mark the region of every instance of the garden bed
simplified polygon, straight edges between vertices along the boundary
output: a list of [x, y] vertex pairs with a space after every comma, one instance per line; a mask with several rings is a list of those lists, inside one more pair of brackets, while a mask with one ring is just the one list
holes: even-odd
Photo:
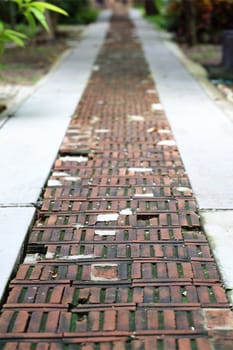
[[46, 41], [41, 37], [27, 44], [27, 46], [23, 48], [19, 47], [8, 47], [0, 61], [0, 113], [5, 110], [22, 90], [26, 90], [26, 88], [34, 85], [51, 70], [53, 66], [58, 60], [64, 52], [68, 50], [72, 46], [77, 44], [77, 40], [81, 39], [83, 32], [83, 26], [62, 26], [58, 33], [56, 40], [50, 41]]
[[47, 41], [42, 38], [38, 38], [23, 48], [19, 47], [15, 47], [7, 48], [0, 62], [0, 85], [10, 84], [33, 85], [50, 70], [52, 66], [62, 54], [65, 51], [70, 47], [69, 40], [80, 40], [83, 29], [78, 27], [72, 26], [71, 27], [67, 26], [66, 28], [59, 31], [56, 40], [51, 41]]
[[[179, 44], [181, 49], [188, 58], [204, 67], [207, 65], [217, 65], [221, 63], [222, 54], [222, 50], [221, 45], [207, 44], [199, 44], [191, 47], [185, 44]], [[226, 98], [229, 101], [233, 102], [233, 80], [219, 79], [217, 80], [211, 80], [211, 83], [217, 87]]]

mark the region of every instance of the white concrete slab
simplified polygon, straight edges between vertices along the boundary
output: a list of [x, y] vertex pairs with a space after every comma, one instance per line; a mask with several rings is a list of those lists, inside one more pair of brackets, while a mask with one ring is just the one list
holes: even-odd
[[179, 149], [187, 172], [191, 181], [194, 192], [200, 208], [206, 209], [210, 208], [223, 209], [229, 209], [233, 208], [233, 143], [232, 139], [233, 131], [233, 124], [228, 118], [216, 105], [202, 89], [198, 83], [169, 49], [161, 38], [159, 32], [156, 32], [152, 26], [139, 17], [138, 13], [131, 11], [131, 17], [133, 18], [155, 81], [158, 85], [158, 89], [160, 97], [170, 123]]
[[54, 161], [67, 127], [85, 88], [92, 70], [93, 65], [99, 50], [103, 42], [109, 26], [108, 19], [111, 12], [106, 10], [101, 16], [101, 21], [89, 26], [86, 33], [85, 38], [82, 42], [78, 42], [77, 46], [56, 69], [51, 72], [47, 78], [40, 84], [38, 88], [20, 107], [16, 112], [14, 116], [7, 121], [0, 130], [0, 155], [1, 163], [0, 186], [0, 204], [15, 203], [29, 203], [36, 202], [47, 178], [51, 167]]
[[0, 130], [0, 156], [1, 162], [0, 185], [0, 203], [4, 204], [11, 203], [31, 203], [36, 202], [38, 198], [49, 173], [56, 156], [60, 144], [68, 125], [69, 119], [67, 115], [63, 116], [50, 115], [45, 112], [43, 115], [36, 115], [36, 109], [34, 115], [32, 109], [32, 114], [18, 117], [11, 119], [4, 128]]
[[100, 17], [100, 21], [88, 27], [84, 41], [77, 43], [77, 47], [40, 83], [34, 92], [16, 111], [13, 117], [4, 120], [0, 125], [0, 158], [1, 162], [0, 185], [0, 299], [3, 293], [18, 257], [25, 237], [35, 212], [34, 208], [30, 203], [36, 203], [53, 164], [67, 127], [85, 88], [92, 70], [96, 57], [106, 35], [109, 25], [108, 21], [111, 11], [105, 11]]
[[226, 289], [230, 289], [233, 290], [233, 261], [232, 257], [233, 251], [233, 210], [224, 211], [223, 209], [219, 211], [201, 211], [201, 216], [205, 231], [208, 237], [208, 239], [215, 257], [225, 285]]
[[[232, 114], [233, 110], [229, 103], [224, 103], [209, 86], [201, 72], [196, 72], [196, 67], [191, 67], [190, 72], [185, 68], [186, 62], [179, 53], [175, 45], [165, 40], [163, 36], [142, 18], [138, 11], [131, 11], [131, 17], [134, 21], [155, 81], [159, 92], [160, 97], [169, 121], [194, 192], [200, 207], [204, 230], [207, 235], [229, 298], [233, 304], [233, 261], [232, 257], [233, 247], [233, 146], [233, 122]], [[201, 80], [199, 74], [203, 76]], [[196, 76], [197, 80], [192, 75]]]
[[10, 276], [19, 257], [19, 253], [22, 247], [27, 232], [30, 225], [35, 212], [35, 208], [0, 208], [0, 298], [1, 298], [7, 285]]

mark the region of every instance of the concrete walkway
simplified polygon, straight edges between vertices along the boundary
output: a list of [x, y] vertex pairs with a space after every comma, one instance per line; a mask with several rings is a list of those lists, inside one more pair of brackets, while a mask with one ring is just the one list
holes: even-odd
[[0, 268], [0, 295], [1, 297], [14, 267], [23, 249], [23, 243], [40, 202], [41, 198], [41, 192], [47, 179], [56, 156], [62, 139], [72, 116], [85, 88], [92, 70], [93, 64], [107, 31], [109, 24], [110, 11], [104, 11], [101, 15], [98, 22], [88, 27], [85, 38], [56, 69], [47, 77], [39, 87], [16, 111], [12, 116], [3, 118], [0, 133], [0, 157], [1, 161], [0, 188]]
[[[0, 231], [2, 235], [1, 266], [2, 294], [29, 227], [34, 224], [28, 235], [29, 245], [25, 248], [26, 256], [21, 263], [7, 291], [0, 322], [1, 341], [5, 350], [27, 347], [37, 349], [94, 349], [172, 349], [230, 350], [232, 342], [233, 316], [199, 219], [196, 198], [227, 289], [232, 293], [231, 265], [225, 256], [230, 250], [222, 244], [222, 237], [229, 239], [226, 245], [231, 245], [232, 229], [232, 167], [229, 163], [232, 152], [232, 122], [213, 103], [149, 24], [132, 11], [131, 16], [137, 29], [123, 16], [115, 17], [101, 53], [94, 67], [92, 78], [88, 80], [95, 57], [107, 31], [108, 23], [102, 21], [91, 27], [87, 37], [40, 89], [27, 100], [12, 118], [6, 121], [1, 130], [2, 174], [1, 188]], [[150, 65], [150, 72], [143, 57], [139, 37]], [[86, 85], [87, 87], [78, 108], [74, 109]], [[32, 223], [33, 217], [41, 203], [42, 207]], [[109, 18], [109, 13], [104, 13], [104, 18]], [[216, 172], [216, 156], [219, 164]], [[52, 172], [45, 186], [51, 168]], [[181, 162], [180, 153], [186, 170]]]
[[[233, 243], [233, 123], [232, 117], [233, 105], [226, 102], [215, 101], [209, 96], [214, 93], [209, 88], [203, 91], [204, 84], [200, 84], [184, 66], [181, 55], [174, 53], [174, 49], [169, 40], [163, 40], [161, 34], [155, 31], [151, 24], [145, 22], [137, 11], [131, 10], [131, 16], [135, 24], [154, 78], [157, 84], [160, 97], [173, 131], [186, 170], [192, 185], [194, 194], [198, 202], [203, 224], [224, 280], [225, 287], [229, 292], [229, 296], [233, 303], [233, 263], [232, 259]], [[221, 98], [217, 94], [217, 99]], [[226, 113], [222, 112], [225, 108]], [[221, 110], [219, 104], [223, 107]]]

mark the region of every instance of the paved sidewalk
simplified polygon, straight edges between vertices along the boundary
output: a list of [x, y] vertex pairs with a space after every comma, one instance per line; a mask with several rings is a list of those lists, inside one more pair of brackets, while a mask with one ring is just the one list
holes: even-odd
[[4, 119], [0, 121], [0, 156], [1, 160], [0, 189], [0, 266], [0, 299], [2, 296], [10, 275], [16, 263], [21, 257], [20, 251], [24, 250], [23, 243], [36, 213], [36, 209], [40, 204], [40, 198], [41, 192], [48, 177], [66, 129], [85, 88], [90, 75], [97, 54], [101, 46], [109, 25], [108, 21], [111, 11], [104, 11], [99, 18], [99, 22], [89, 26], [84, 40], [77, 45], [63, 62], [44, 79], [35, 92], [23, 102], [21, 106], [10, 116], [5, 115]]
[[80, 102], [69, 125], [47, 183], [43, 192], [42, 203], [28, 237], [29, 242], [25, 250], [26, 255], [10, 284], [0, 319], [0, 345], [2, 349], [54, 350], [58, 349], [105, 350], [155, 349], [160, 350], [231, 350], [233, 338], [233, 314], [201, 224], [196, 200], [194, 196], [166, 115], [146, 61], [134, 26], [122, 13], [112, 18], [111, 27]]
[[203, 224], [223, 278], [225, 287], [228, 291], [228, 295], [233, 303], [233, 264], [232, 260], [233, 242], [233, 164], [232, 160], [233, 148], [232, 136], [233, 132], [233, 105], [221, 99], [214, 89], [209, 87], [208, 81], [203, 78], [203, 73], [195, 74], [195, 80], [193, 76], [194, 67], [189, 65], [190, 72], [184, 66], [185, 60], [175, 45], [168, 40], [164, 40], [163, 35], [155, 30], [150, 24], [146, 23], [136, 11], [132, 10], [131, 15], [140, 38], [155, 81], [158, 85], [159, 95], [169, 121], [187, 173], [191, 182], [192, 188], [198, 203]]

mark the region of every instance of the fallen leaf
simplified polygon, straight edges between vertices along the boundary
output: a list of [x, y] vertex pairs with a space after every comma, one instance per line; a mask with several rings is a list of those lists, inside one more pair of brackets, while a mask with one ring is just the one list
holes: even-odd
[[179, 192], [187, 192], [192, 193], [192, 189], [187, 187], [176, 187], [175, 190], [177, 190]]
[[79, 223], [76, 223], [73, 227], [77, 228], [75, 229], [79, 229], [83, 227], [84, 227], [84, 225]]
[[158, 133], [164, 134], [168, 134], [172, 132], [168, 129], [160, 129], [159, 128]]
[[51, 278], [54, 279], [58, 276], [58, 273], [56, 271], [52, 271], [51, 274]]
[[59, 259], [62, 260], [71, 260], [86, 259], [91, 259], [97, 257], [93, 254], [88, 254], [86, 255], [82, 254], [80, 255], [73, 255], [63, 256], [59, 256]]
[[159, 103], [155, 103], [157, 104], [152, 104], [151, 107], [152, 111], [161, 111], [163, 108], [161, 104]]
[[63, 180], [70, 181], [78, 181], [82, 179], [80, 177], [76, 177], [68, 176], [63, 178], [65, 179]]
[[98, 122], [100, 119], [100, 118], [96, 116], [92, 116], [94, 117], [91, 117], [90, 122], [90, 124], [94, 124]]
[[135, 194], [134, 197], [137, 198], [143, 198], [146, 197], [144, 198], [150, 197], [154, 197], [154, 194], [152, 193], [145, 193], [143, 194]]
[[118, 219], [119, 215], [118, 213], [112, 213], [110, 214], [99, 214], [97, 217], [97, 222], [112, 221], [116, 221]]
[[54, 259], [54, 257], [55, 253], [53, 252], [47, 252], [45, 256], [45, 259]]
[[116, 230], [95, 230], [95, 234], [101, 236], [115, 236], [116, 234]]
[[151, 168], [135, 168], [131, 167], [133, 168], [128, 168], [128, 171], [133, 172], [151, 172], [154, 170]]
[[143, 116], [137, 115], [129, 115], [128, 117], [129, 121], [141, 122], [145, 121], [145, 118]]
[[156, 94], [156, 90], [152, 89], [148, 89], [146, 92], [146, 93], [151, 94]]
[[52, 175], [54, 177], [63, 177], [70, 176], [68, 173], [64, 172], [53, 172]]
[[162, 146], [175, 146], [176, 144], [174, 140], [162, 140], [158, 142], [157, 145]]
[[108, 129], [99, 129], [95, 130], [95, 133], [108, 133], [111, 131]]
[[60, 181], [56, 180], [49, 180], [47, 185], [50, 187], [57, 187], [62, 186], [62, 183]]
[[148, 133], [157, 132], [158, 130], [158, 128], [157, 127], [153, 127], [148, 129], [147, 130]]
[[60, 160], [65, 162], [67, 161], [72, 162], [76, 162], [80, 163], [83, 162], [87, 162], [88, 160], [88, 158], [87, 157], [79, 156], [63, 156], [65, 157], [60, 157]]
[[132, 215], [133, 214], [132, 209], [128, 208], [124, 208], [126, 209], [122, 209], [120, 212], [121, 215]]
[[40, 253], [36, 253], [34, 254], [27, 254], [24, 260], [24, 264], [34, 264], [38, 262], [40, 259], [41, 261], [41, 258], [39, 254]]
[[99, 71], [100, 69], [101, 68], [97, 65], [94, 65], [92, 68], [93, 71]]

